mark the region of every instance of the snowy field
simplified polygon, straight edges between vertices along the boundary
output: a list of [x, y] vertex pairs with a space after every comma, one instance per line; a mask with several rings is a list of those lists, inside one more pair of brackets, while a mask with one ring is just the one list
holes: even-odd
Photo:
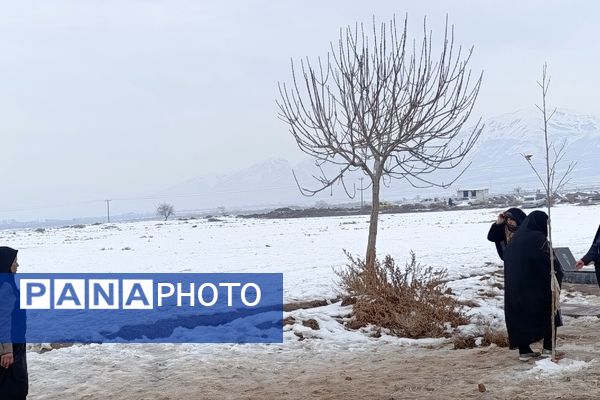
[[[34, 229], [1, 231], [0, 243], [19, 249], [20, 272], [236, 272], [280, 272], [284, 274], [284, 302], [334, 298], [338, 295], [335, 270], [345, 266], [344, 249], [363, 257], [368, 231], [368, 216], [270, 220], [227, 218], [212, 223], [203, 219], [183, 221], [118, 223], [47, 229], [38, 233]], [[500, 277], [493, 275], [486, 281], [480, 280], [481, 276], [497, 270], [500, 261], [494, 247], [486, 238], [489, 227], [501, 209], [380, 215], [377, 255], [391, 254], [401, 264], [408, 259], [411, 250], [416, 253], [418, 262], [438, 268], [447, 268], [451, 281], [449, 285], [460, 299], [476, 300], [480, 306], [469, 311], [473, 315], [496, 318], [498, 324], [503, 325], [502, 290], [492, 286]], [[581, 207], [568, 205], [555, 207], [553, 217], [555, 247], [568, 246], [576, 257], [581, 257], [589, 246], [600, 220], [600, 206]], [[321, 330], [318, 335], [347, 345], [350, 339], [364, 340], [364, 335], [346, 331], [334, 318], [349, 315], [351, 308], [337, 305], [313, 310], [299, 310], [290, 314], [301, 320], [312, 318], [330, 329]], [[297, 324], [286, 328], [286, 339], [294, 339], [293, 332], [309, 335], [316, 334], [309, 328]], [[497, 296], [480, 296], [483, 291]]]
[[[219, 222], [200, 220], [89, 225], [82, 228], [51, 228], [40, 234], [32, 229], [0, 231], [0, 243], [19, 249], [20, 272], [216, 272], [280, 272], [284, 274], [285, 302], [334, 297], [335, 281], [334, 269], [345, 265], [344, 249], [362, 257], [365, 249], [368, 231], [368, 216], [345, 217], [269, 220], [226, 218]], [[419, 262], [436, 267], [449, 269], [450, 278], [457, 278], [481, 271], [487, 263], [499, 263], [494, 245], [486, 240], [487, 230], [501, 210], [497, 209], [380, 215], [377, 252], [379, 257], [390, 253], [399, 263], [409, 259], [410, 249], [415, 252]], [[588, 249], [600, 220], [600, 207], [559, 206], [554, 209], [553, 219], [555, 247], [569, 246], [576, 257], [580, 257]]]
[[[362, 257], [366, 243], [369, 219], [365, 216], [341, 217], [276, 220], [263, 220], [228, 218], [215, 222], [204, 220], [123, 223], [49, 229], [42, 233], [31, 230], [5, 230], [0, 232], [0, 243], [19, 249], [20, 272], [283, 272], [285, 302], [333, 298], [337, 295], [334, 270], [346, 264], [342, 248]], [[235, 368], [236, 361], [265, 359], [254, 367], [260, 370], [283, 368], [305, 358], [318, 357], [327, 366], [327, 355], [336, 353], [377, 354], [377, 349], [400, 346], [408, 350], [439, 345], [443, 339], [408, 340], [384, 335], [380, 338], [371, 338], [368, 331], [347, 331], [338, 321], [350, 315], [351, 307], [342, 307], [338, 304], [287, 313], [299, 321], [315, 318], [321, 329], [313, 330], [298, 323], [286, 326], [283, 345], [101, 345], [75, 346], [43, 353], [29, 352], [32, 399], [77, 398], [101, 398], [107, 383], [129, 380], [134, 387], [111, 388], [111, 393], [120, 393], [120, 398], [146, 398], [144, 387], [162, 388], [168, 378], [170, 385], [186, 385], [193, 376], [181, 371], [199, 370], [211, 364], [219, 374], [215, 362]], [[487, 231], [501, 209], [381, 215], [380, 219], [377, 255], [391, 254], [401, 263], [409, 259], [409, 252], [414, 250], [420, 263], [448, 269], [451, 288], [458, 297], [476, 301], [480, 306], [468, 311], [472, 316], [495, 317], [496, 324], [503, 325], [501, 290], [491, 286], [499, 264], [494, 245], [486, 240]], [[577, 259], [588, 249], [600, 220], [600, 206], [581, 207], [568, 205], [556, 207], [553, 212], [555, 246], [569, 246]], [[529, 365], [529, 373], [538, 377], [557, 373], [555, 366], [539, 363]], [[565, 363], [564, 370], [573, 372], [589, 366], [589, 360]], [[496, 291], [498, 296], [480, 296], [481, 291]], [[165, 398], [174, 398], [166, 387]], [[479, 279], [489, 273], [492, 281]], [[309, 340], [298, 341], [299, 333]]]

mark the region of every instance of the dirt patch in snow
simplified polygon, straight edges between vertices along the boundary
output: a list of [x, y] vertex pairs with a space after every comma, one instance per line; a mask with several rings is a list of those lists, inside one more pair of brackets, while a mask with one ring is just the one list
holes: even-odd
[[[516, 351], [495, 347], [453, 351], [450, 344], [429, 348], [405, 346], [389, 341], [371, 339], [363, 344], [344, 347], [344, 343], [328, 344], [316, 339], [267, 346], [184, 345], [105, 345], [75, 346], [42, 354], [30, 353], [31, 399], [197, 399], [394, 399], [420, 398], [425, 399], [458, 398], [497, 399], [563, 398], [592, 399], [600, 396], [600, 321], [596, 318], [567, 319], [566, 326], [559, 330], [559, 347], [569, 360], [578, 360], [580, 367], [546, 374], [535, 364], [518, 362]], [[480, 392], [481, 384], [485, 387], [485, 392]]]

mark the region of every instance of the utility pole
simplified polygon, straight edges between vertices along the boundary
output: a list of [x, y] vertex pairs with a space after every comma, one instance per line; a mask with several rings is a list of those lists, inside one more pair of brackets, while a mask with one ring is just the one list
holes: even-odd
[[363, 181], [364, 177], [360, 177], [361, 186], [360, 190], [361, 196], [361, 211], [363, 208]]
[[110, 223], [110, 201], [112, 200], [105, 200], [107, 205], [107, 222]]

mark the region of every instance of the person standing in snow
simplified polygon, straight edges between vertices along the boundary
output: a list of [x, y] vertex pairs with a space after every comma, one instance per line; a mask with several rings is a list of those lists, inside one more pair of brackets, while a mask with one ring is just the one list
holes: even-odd
[[527, 216], [520, 208], [511, 208], [506, 211], [498, 215], [496, 222], [492, 224], [487, 237], [489, 241], [494, 242], [500, 259], [504, 260], [504, 250], [521, 224]]
[[19, 304], [19, 293], [14, 277], [19, 265], [17, 261], [17, 250], [7, 247], [0, 247], [0, 398], [4, 400], [21, 400], [26, 399], [28, 392], [28, 379], [25, 338], [26, 322], [25, 310], [21, 310]]
[[600, 226], [599, 226], [591, 246], [587, 253], [576, 263], [576, 269], [581, 269], [584, 265], [588, 265], [590, 262], [594, 262], [595, 268], [595, 272], [597, 280], [598, 285], [600, 286]]
[[[533, 211], [523, 222], [504, 251], [504, 263], [505, 289], [504, 304], [505, 318], [510, 346], [519, 348], [519, 360], [526, 361], [541, 356], [549, 356], [552, 352], [552, 328], [551, 321], [553, 292], [551, 288], [550, 261], [550, 251], [547, 239], [548, 233], [547, 226], [548, 218], [547, 214], [541, 211]], [[532, 351], [530, 344], [543, 338], [543, 348], [541, 353]], [[562, 326], [560, 313], [556, 311], [555, 323], [556, 327]], [[555, 259], [557, 272], [561, 270], [558, 260]]]

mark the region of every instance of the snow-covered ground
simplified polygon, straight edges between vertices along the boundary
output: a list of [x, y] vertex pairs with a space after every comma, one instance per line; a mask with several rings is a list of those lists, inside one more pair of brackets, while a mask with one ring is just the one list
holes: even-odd
[[[290, 301], [333, 297], [335, 286], [334, 268], [341, 268], [345, 263], [344, 249], [362, 257], [365, 249], [368, 230], [368, 217], [364, 216], [274, 220], [226, 218], [219, 222], [200, 220], [89, 225], [82, 228], [51, 228], [40, 234], [32, 229], [0, 231], [0, 243], [19, 249], [20, 272], [280, 272], [284, 274], [285, 300]], [[379, 255], [390, 254], [398, 261], [408, 260], [410, 249], [415, 252], [419, 262], [439, 268], [448, 268], [451, 280], [496, 268], [485, 263], [499, 263], [494, 245], [486, 240], [487, 231], [501, 209], [381, 215], [380, 219], [377, 250]], [[569, 246], [576, 257], [581, 256], [589, 246], [600, 220], [600, 206], [560, 206], [553, 209], [554, 246]]]
[[[280, 272], [284, 274], [284, 302], [334, 298], [337, 293], [335, 269], [343, 267], [346, 262], [343, 249], [362, 257], [366, 244], [368, 220], [365, 216], [275, 220], [225, 218], [216, 222], [201, 220], [107, 224], [65, 228], [47, 229], [42, 233], [31, 229], [0, 231], [0, 244], [19, 248], [20, 272]], [[122, 374], [143, 374], [154, 365], [181, 358], [192, 364], [233, 351], [253, 359], [262, 355], [290, 352], [294, 354], [359, 351], [384, 345], [431, 346], [441, 342], [437, 339], [409, 340], [384, 335], [380, 338], [371, 338], [368, 331], [348, 331], [337, 321], [350, 313], [351, 307], [342, 307], [338, 304], [284, 314], [301, 321], [313, 318], [319, 322], [320, 330], [313, 330], [299, 323], [285, 326], [283, 345], [109, 345], [75, 346], [42, 354], [30, 353], [33, 397], [45, 398], [39, 388], [49, 385], [60, 391], [73, 384], [71, 377], [43, 372], [53, 364], [69, 369], [82, 367], [91, 374], [119, 374], [111, 369], [128, 359], [138, 363]], [[493, 319], [502, 326], [503, 321], [501, 289], [492, 286], [501, 277], [493, 274], [500, 264], [493, 244], [486, 240], [487, 231], [500, 209], [382, 215], [379, 220], [378, 255], [391, 254], [401, 263], [409, 258], [409, 251], [415, 251], [418, 262], [440, 268], [447, 268], [452, 281], [449, 285], [459, 298], [475, 300], [480, 306], [469, 310], [470, 315]], [[553, 208], [554, 246], [568, 246], [578, 258], [587, 250], [600, 221], [600, 206], [581, 207], [568, 205]], [[102, 393], [102, 379], [96, 379], [90, 388], [82, 381], [79, 393]], [[532, 373], [557, 372], [542, 362], [533, 368]], [[584, 363], [570, 363], [570, 369], [584, 368]], [[299, 335], [320, 340], [298, 340]], [[484, 296], [481, 292], [495, 293], [499, 296]]]

